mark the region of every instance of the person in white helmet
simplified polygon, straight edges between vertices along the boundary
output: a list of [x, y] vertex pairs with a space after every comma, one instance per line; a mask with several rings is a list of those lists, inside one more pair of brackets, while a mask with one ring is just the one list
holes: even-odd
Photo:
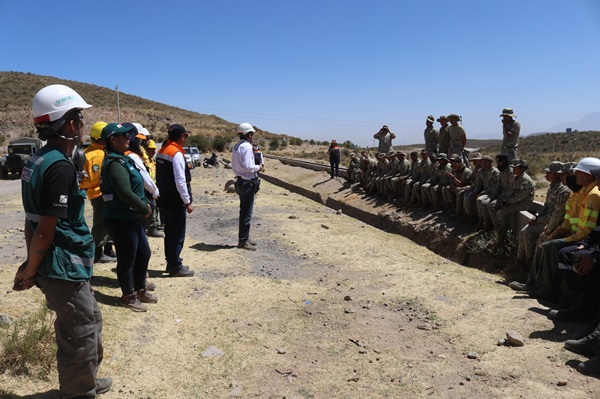
[[22, 171], [22, 199], [26, 217], [25, 232], [27, 259], [19, 268], [15, 276], [13, 289], [18, 291], [25, 290], [37, 285], [45, 295], [47, 306], [56, 313], [55, 329], [57, 348], [57, 365], [61, 397], [68, 398], [83, 397], [90, 398], [109, 391], [112, 385], [111, 378], [97, 378], [97, 371], [103, 357], [102, 334], [102, 317], [89, 282], [93, 272], [95, 243], [84, 218], [84, 202], [71, 155], [80, 141], [84, 126], [81, 110], [90, 107], [77, 92], [64, 85], [50, 85], [40, 90], [33, 99], [33, 114], [35, 126], [40, 139], [47, 140], [47, 144], [28, 160]]
[[240, 200], [240, 212], [238, 242], [238, 248], [254, 251], [256, 250], [256, 243], [250, 239], [250, 224], [252, 216], [255, 195], [258, 191], [260, 186], [260, 180], [258, 177], [258, 171], [264, 171], [264, 164], [256, 166], [252, 143], [255, 132], [254, 128], [248, 123], [243, 123], [238, 126], [237, 132], [240, 138], [239, 142], [234, 145], [232, 152], [232, 169], [236, 177], [235, 188]]

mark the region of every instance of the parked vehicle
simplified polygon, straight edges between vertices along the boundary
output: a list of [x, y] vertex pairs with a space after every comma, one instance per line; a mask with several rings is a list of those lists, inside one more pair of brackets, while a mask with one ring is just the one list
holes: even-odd
[[193, 168], [200, 166], [201, 162], [201, 156], [200, 152], [198, 148], [194, 146], [184, 146], [183, 148], [185, 152], [186, 161], [190, 162]]
[[8, 146], [8, 153], [5, 159], [0, 165], [0, 179], [19, 178], [23, 167], [28, 159], [42, 147], [43, 141], [36, 138], [21, 138], [10, 142]]

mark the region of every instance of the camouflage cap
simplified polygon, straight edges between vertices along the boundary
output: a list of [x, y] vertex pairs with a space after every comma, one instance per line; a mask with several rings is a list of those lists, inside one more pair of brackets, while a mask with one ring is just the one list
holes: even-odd
[[426, 119], [429, 122], [433, 123], [435, 120], [434, 116], [432, 115], [428, 115]]
[[448, 160], [447, 156], [448, 155], [444, 153], [440, 153], [436, 155], [438, 156], [437, 157], [438, 161], [441, 160]]
[[481, 160], [482, 158], [482, 154], [479, 152], [474, 152], [470, 154], [469, 159], [470, 161]]
[[573, 173], [573, 169], [576, 164], [575, 162], [567, 162], [563, 164], [563, 166], [562, 173], [567, 174]]
[[[402, 151], [397, 151], [396, 154], [396, 156], [406, 156], [406, 153]], [[416, 156], [416, 151], [415, 154]]]
[[514, 166], [518, 166], [527, 167], [527, 161], [522, 159], [513, 159], [511, 162], [512, 165]]
[[509, 116], [513, 118], [516, 118], [516, 115], [514, 115], [514, 112], [512, 108], [504, 108], [500, 116]]
[[562, 173], [562, 172], [564, 165], [562, 162], [557, 161], [553, 161], [549, 166], [544, 169], [545, 172], [549, 172]]
[[453, 154], [450, 159], [450, 161], [454, 163], [461, 164], [463, 163], [463, 158], [460, 156], [456, 154]]
[[437, 122], [446, 121], [449, 119], [444, 115], [441, 115], [437, 120]]
[[396, 156], [396, 152], [394, 151], [389, 151], [386, 156], [389, 157], [394, 157]]
[[447, 116], [448, 120], [457, 119], [455, 120], [460, 120], [460, 116], [456, 114], [453, 113]]
[[481, 158], [482, 160], [493, 161], [493, 158], [489, 155], [483, 155]]

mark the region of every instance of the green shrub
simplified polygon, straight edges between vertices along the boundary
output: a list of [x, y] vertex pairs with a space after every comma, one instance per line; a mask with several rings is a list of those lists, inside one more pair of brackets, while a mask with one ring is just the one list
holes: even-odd
[[16, 375], [34, 375], [40, 378], [46, 378], [54, 362], [56, 349], [53, 325], [53, 315], [42, 302], [38, 311], [16, 321], [10, 325], [1, 329], [1, 344], [2, 354], [0, 358], [0, 373], [9, 372]]
[[204, 136], [196, 135], [192, 135], [188, 138], [187, 143], [189, 145], [198, 147], [199, 151], [202, 152], [207, 152], [211, 150], [212, 150], [212, 143], [210, 139]]
[[279, 148], [279, 139], [276, 137], [274, 137], [270, 140], [269, 145], [269, 149], [272, 150], [278, 150]]
[[222, 136], [217, 136], [213, 138], [212, 143], [212, 150], [222, 152], [224, 151], [226, 147], [231, 141], [230, 139]]

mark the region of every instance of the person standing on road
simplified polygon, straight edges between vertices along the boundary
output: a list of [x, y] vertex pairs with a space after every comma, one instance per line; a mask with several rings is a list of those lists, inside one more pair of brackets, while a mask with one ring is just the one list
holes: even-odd
[[331, 178], [337, 178], [339, 174], [339, 165], [341, 158], [340, 148], [337, 144], [336, 140], [332, 140], [328, 149], [328, 152], [331, 172], [330, 173]]
[[112, 385], [112, 378], [96, 378], [103, 356], [102, 333], [102, 315], [96, 301], [89, 281], [93, 274], [93, 267], [95, 243], [84, 218], [84, 198], [77, 180], [77, 170], [68, 155], [72, 153], [83, 132], [84, 125], [81, 110], [90, 107], [77, 92], [64, 85], [50, 85], [38, 91], [33, 100], [33, 120], [40, 139], [47, 140], [47, 144], [26, 161], [21, 175], [22, 199], [26, 218], [24, 226], [27, 252], [27, 260], [18, 270], [15, 276], [13, 289], [18, 291], [25, 290], [37, 285], [44, 294], [48, 308], [55, 312], [55, 330], [57, 349], [57, 365], [60, 395], [65, 398], [86, 397], [92, 398], [109, 391]]
[[392, 140], [397, 136], [390, 131], [387, 125], [383, 125], [383, 127], [373, 137], [379, 141], [378, 148], [378, 153], [388, 153], [392, 147]]
[[500, 116], [502, 117], [503, 133], [502, 145], [500, 153], [508, 155], [510, 161], [518, 157], [517, 149], [519, 141], [520, 130], [521, 128], [520, 123], [514, 120], [516, 117], [512, 108], [504, 108]]
[[157, 155], [157, 165], [156, 176], [158, 188], [161, 194], [157, 201], [161, 213], [161, 217], [164, 224], [164, 249], [166, 261], [166, 272], [172, 277], [192, 277], [195, 272], [188, 267], [183, 265], [180, 255], [184, 245], [186, 230], [186, 212], [190, 215], [193, 211], [191, 185], [191, 172], [185, 159], [183, 146], [190, 133], [182, 125], [174, 124], [168, 128], [168, 139], [162, 146]]
[[102, 210], [104, 206], [100, 184], [101, 167], [105, 154], [104, 148], [105, 144], [101, 137], [102, 130], [107, 124], [106, 122], [98, 121], [92, 127], [90, 134], [92, 142], [90, 146], [85, 149], [86, 162], [84, 169], [83, 177], [80, 183], [80, 187], [85, 190], [93, 208], [93, 223], [91, 231], [93, 237], [96, 244], [94, 263], [105, 263], [116, 262], [116, 254], [113, 248], [113, 244], [105, 229], [102, 218]]
[[256, 243], [250, 239], [250, 224], [252, 216], [254, 203], [254, 198], [260, 187], [260, 180], [258, 176], [258, 171], [264, 171], [264, 165], [255, 165], [254, 156], [252, 149], [252, 142], [255, 132], [251, 124], [247, 123], [241, 123], [236, 131], [240, 138], [239, 142], [233, 147], [231, 165], [232, 163], [232, 169], [236, 177], [235, 188], [240, 200], [239, 232], [238, 237], [238, 248], [252, 251], [256, 251]]
[[151, 303], [156, 303], [158, 298], [148, 292], [146, 281], [148, 265], [151, 256], [151, 252], [145, 232], [145, 219], [152, 215], [152, 210], [144, 191], [144, 181], [135, 161], [126, 154], [129, 150], [132, 132], [136, 132], [136, 128], [130, 124], [122, 124], [110, 123], [103, 129], [102, 136], [106, 144], [106, 154], [102, 167], [101, 188], [105, 205], [103, 212], [104, 223], [114, 242], [117, 249], [117, 276], [122, 291], [121, 304], [135, 312], [146, 312], [147, 306], [140, 302]]

